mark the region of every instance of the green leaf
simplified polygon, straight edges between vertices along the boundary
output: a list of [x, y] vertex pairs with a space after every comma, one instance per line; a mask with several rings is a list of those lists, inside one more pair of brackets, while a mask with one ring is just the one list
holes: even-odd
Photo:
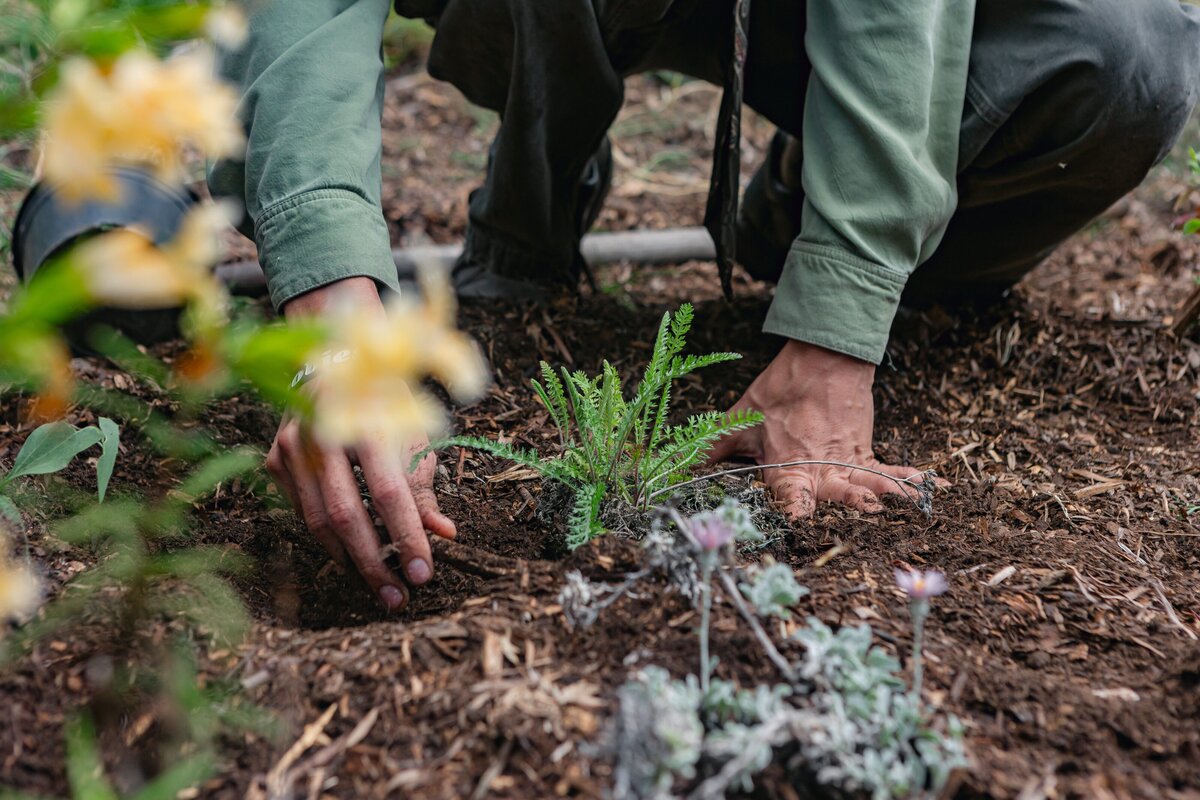
[[475, 449], [509, 460], [531, 469], [548, 478], [570, 486], [575, 486], [583, 479], [583, 475], [572, 469], [566, 459], [556, 459], [544, 460], [533, 451], [475, 436], [457, 436], [435, 441], [427, 448], [414, 456], [409, 468], [411, 472], [428, 453], [454, 446]]
[[96, 466], [98, 494], [99, 503], [104, 501], [108, 484], [115, 467], [115, 463], [119, 450], [119, 426], [112, 420], [106, 417], [99, 417], [99, 429], [104, 435], [101, 445], [102, 451]]
[[168, 385], [170, 376], [168, 369], [162, 362], [142, 352], [133, 340], [118, 330], [105, 325], [95, 325], [88, 333], [88, 343], [99, 353], [127, 372], [152, 382], [160, 389]]
[[1183, 231], [1186, 234], [1194, 234], [1200, 231], [1200, 218], [1196, 218], [1188, 221], [1184, 226]]
[[118, 796], [104, 774], [103, 763], [98, 750], [93, 724], [88, 717], [81, 716], [69, 723], [66, 731], [67, 775], [72, 797], [76, 800], [118, 800]]
[[39, 108], [36, 98], [22, 94], [10, 93], [0, 93], [0, 138], [9, 139], [22, 132], [31, 130], [36, 127], [39, 116]]
[[17, 456], [12, 469], [3, 482], [7, 483], [18, 477], [59, 472], [65, 468], [76, 455], [101, 441], [104, 436], [98, 428], [89, 427], [78, 430], [63, 421], [40, 426], [30, 434]]
[[56, 523], [53, 530], [57, 537], [71, 544], [80, 545], [109, 538], [122, 545], [127, 546], [138, 539], [138, 527], [145, 515], [137, 502], [126, 498], [118, 498], [104, 505], [94, 505]]
[[76, 317], [94, 305], [88, 293], [86, 282], [80, 279], [79, 267], [73, 262], [69, 251], [66, 255], [56, 257], [39, 269], [34, 279], [15, 295], [10, 305], [6, 322], [20, 328], [60, 325]]
[[[239, 596], [223, 578], [210, 573], [202, 573], [178, 578], [186, 583], [181, 587], [177, 582], [164, 580], [158, 583], [158, 589], [147, 601], [145, 612], [151, 616], [179, 617], [190, 622], [189, 628], [204, 634], [220, 647], [235, 646], [241, 642], [250, 624], [249, 617]], [[150, 560], [150, 568], [156, 573], [161, 573], [163, 566], [158, 558]]]
[[215, 770], [215, 766], [210, 756], [205, 754], [195, 756], [175, 765], [146, 786], [134, 796], [135, 800], [174, 800], [183, 791], [194, 788], [211, 776]]
[[0, 494], [0, 521], [6, 521], [10, 523], [15, 527], [20, 527], [23, 522], [19, 509], [11, 498], [6, 495]]
[[33, 183], [32, 178], [24, 173], [0, 164], [0, 190], [26, 189]]
[[177, 488], [177, 494], [181, 497], [193, 502], [209, 494], [221, 483], [256, 469], [262, 464], [263, 454], [253, 448], [243, 447], [210, 458], [193, 471]]
[[305, 415], [310, 411], [311, 401], [291, 385], [294, 376], [304, 365], [307, 358], [324, 340], [327, 332], [323, 326], [312, 322], [263, 325], [245, 320], [228, 340], [227, 360], [238, 377], [252, 384], [264, 399], [279, 408], [290, 407]]
[[570, 549], [574, 550], [602, 534], [604, 529], [599, 519], [601, 505], [605, 495], [605, 488], [603, 484], [587, 484], [577, 489], [574, 504], [569, 521], [567, 544]]

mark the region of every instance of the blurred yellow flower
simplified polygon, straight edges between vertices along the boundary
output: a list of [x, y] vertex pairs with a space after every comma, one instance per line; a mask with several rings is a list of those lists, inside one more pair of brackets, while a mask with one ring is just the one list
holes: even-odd
[[23, 325], [14, 326], [8, 325], [0, 327], [0, 363], [6, 372], [18, 377], [22, 383], [35, 393], [24, 414], [26, 421], [36, 423], [46, 422], [62, 418], [69, 408], [74, 392], [75, 380], [70, 361], [70, 353], [58, 330], [43, 324]]
[[36, 373], [40, 379], [39, 389], [29, 409], [27, 417], [29, 422], [40, 423], [62, 419], [69, 409], [75, 386], [75, 377], [70, 365], [70, 352], [61, 339], [48, 337], [39, 344], [44, 356], [36, 366]]
[[309, 356], [319, 381], [314, 398], [314, 431], [326, 442], [348, 445], [382, 435], [399, 446], [441, 431], [445, 424], [445, 413], [437, 399], [419, 385], [428, 376], [437, 379], [457, 400], [468, 401], [480, 397], [488, 385], [488, 372], [481, 352], [471, 339], [455, 329], [453, 294], [444, 275], [422, 270], [423, 302], [404, 295], [389, 302], [385, 314], [367, 314], [347, 303], [339, 307], [331, 314], [332, 338], [321, 351]]
[[169, 308], [189, 303], [205, 323], [204, 327], [217, 326], [224, 317], [225, 293], [211, 269], [221, 256], [220, 231], [229, 223], [225, 210], [217, 204], [205, 204], [196, 207], [186, 216], [175, 239], [159, 248], [143, 233], [135, 229], [122, 228], [101, 234], [79, 245], [71, 255], [81, 279], [95, 303], [111, 307], [137, 309]]
[[241, 8], [233, 4], [225, 4], [212, 9], [205, 17], [205, 32], [212, 41], [224, 48], [231, 50], [239, 50], [248, 39], [249, 33], [247, 20]]
[[194, 145], [212, 158], [236, 155], [244, 145], [243, 133], [236, 118], [237, 94], [216, 79], [211, 53], [199, 47], [163, 62], [142, 51], [129, 51], [104, 71], [88, 59], [76, 58], [63, 64], [61, 81], [47, 102], [44, 122], [43, 161], [46, 180], [61, 187], [64, 199], [75, 202], [91, 198], [114, 200], [120, 191], [108, 169], [119, 163], [149, 164], [161, 179], [180, 183], [186, 176], [182, 164], [182, 149]]
[[[0, 623], [13, 619], [24, 620], [36, 610], [41, 598], [41, 590], [39, 581], [32, 571], [12, 559], [6, 535], [0, 531]], [[4, 627], [0, 624], [0, 636], [3, 637]]]

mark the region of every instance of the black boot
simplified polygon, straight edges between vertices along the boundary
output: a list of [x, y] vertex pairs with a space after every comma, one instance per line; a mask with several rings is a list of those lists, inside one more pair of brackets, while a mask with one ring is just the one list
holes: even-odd
[[791, 187], [784, 179], [784, 158], [797, 158], [797, 164], [788, 164], [788, 174], [797, 175], [801, 172], [798, 161], [799, 147], [789, 145], [793, 138], [781, 131], [777, 131], [770, 145], [766, 159], [747, 188], [741, 206], [738, 220], [736, 250], [738, 260], [754, 279], [778, 282], [789, 249], [800, 232], [804, 198], [803, 189]]
[[[576, 291], [580, 272], [588, 268], [576, 252], [576, 261], [564, 275], [549, 282], [532, 275], [527, 278], [500, 274], [491, 268], [485, 255], [476, 247], [470, 260], [461, 259], [455, 266], [452, 275], [454, 287], [460, 299], [492, 299], [543, 302], [560, 295]], [[613, 167], [610, 139], [606, 136], [595, 154], [585, 167], [574, 200], [578, 215], [577, 234], [580, 239], [597, 220], [611, 186]]]

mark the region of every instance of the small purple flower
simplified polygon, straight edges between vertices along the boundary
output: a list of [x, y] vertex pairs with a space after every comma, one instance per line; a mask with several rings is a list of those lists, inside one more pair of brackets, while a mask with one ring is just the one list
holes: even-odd
[[720, 517], [714, 514], [704, 514], [692, 518], [689, 522], [690, 532], [697, 543], [704, 551], [716, 551], [734, 539], [736, 534], [734, 527]]
[[945, 593], [949, 587], [944, 574], [936, 569], [925, 572], [911, 569], [903, 570], [896, 568], [894, 572], [896, 583], [904, 592], [914, 599], [927, 599]]

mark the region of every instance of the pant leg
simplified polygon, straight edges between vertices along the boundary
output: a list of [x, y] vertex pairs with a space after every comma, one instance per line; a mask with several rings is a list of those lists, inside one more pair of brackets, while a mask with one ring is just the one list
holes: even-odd
[[[652, 69], [671, 69], [721, 85], [732, 45], [733, 0], [399, 0], [397, 10], [406, 16], [433, 16], [437, 31], [428, 66], [432, 76], [451, 82], [476, 104], [501, 112], [501, 126], [490, 150], [486, 183], [471, 195], [467, 241], [454, 275], [460, 296], [524, 296], [530, 282], [575, 286], [582, 261], [577, 245], [606, 192], [611, 160], [604, 137], [623, 101], [623, 76]], [[807, 67], [796, 68], [796, 53], [802, 54], [803, 4], [790, 0], [755, 0], [751, 24], [752, 47], [747, 67], [747, 94], [751, 105], [769, 106], [776, 123], [799, 122], [800, 110], [795, 100], [806, 81]]]
[[581, 231], [582, 180], [623, 100], [623, 83], [609, 60], [593, 0], [441, 0], [437, 7], [436, 32], [428, 63], [431, 76], [454, 84], [470, 101], [501, 113], [501, 125], [491, 148], [486, 181], [470, 198], [468, 237], [455, 276], [489, 273], [487, 289], [501, 289], [492, 276], [574, 287], [582, 261], [577, 249]]
[[903, 298], [908, 305], [994, 300], [1029, 272], [1063, 242], [1141, 182], [1151, 168], [1165, 157], [1186, 124], [1200, 93], [1200, 8], [1180, 6], [1175, 0], [979, 0], [960, 155], [959, 208], [938, 251], [910, 277]]
[[[1139, 183], [1175, 142], [1200, 94], [1200, 10], [1171, 0], [978, 0], [967, 97], [960, 136], [959, 205], [937, 252], [911, 276], [902, 298], [905, 305], [994, 300], [1036, 266], [1058, 246]], [[739, 228], [738, 252], [751, 275], [764, 280], [777, 280], [792, 240], [799, 234], [804, 192], [783, 179], [785, 173], [801, 174], [800, 122], [786, 116], [786, 108], [771, 82], [747, 83], [747, 95], [782, 129], [766, 160], [748, 187]], [[802, 107], [802, 91], [792, 106]]]

